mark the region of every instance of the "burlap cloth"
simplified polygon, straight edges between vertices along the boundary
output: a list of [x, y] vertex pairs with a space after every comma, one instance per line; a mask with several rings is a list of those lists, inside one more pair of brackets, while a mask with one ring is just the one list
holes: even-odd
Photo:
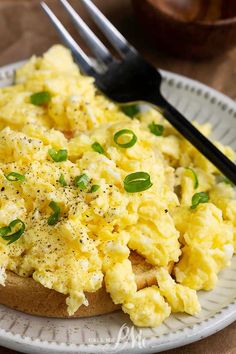
[[[236, 48], [227, 53], [223, 53], [221, 57], [216, 58], [199, 62], [177, 59], [165, 54], [158, 52], [149, 42], [135, 22], [129, 0], [97, 0], [95, 1], [104, 12], [113, 22], [143, 54], [157, 66], [161, 68], [182, 74], [207, 84], [235, 99], [236, 97]], [[30, 57], [33, 54], [40, 54], [53, 44], [59, 42], [57, 35], [45, 16], [40, 9], [38, 0], [0, 0], [0, 66]], [[196, 343], [177, 349], [165, 352], [167, 354], [236, 354], [236, 322], [230, 326], [218, 333]], [[57, 0], [48, 0], [49, 3], [68, 27], [73, 35], [78, 38], [77, 34], [73, 29], [67, 16], [61, 8]], [[5, 354], [16, 353], [15, 351], [9, 350], [4, 348], [0, 348], [0, 353]], [[73, 5], [79, 9], [78, 0], [70, 0]], [[83, 13], [85, 19], [87, 15]]]

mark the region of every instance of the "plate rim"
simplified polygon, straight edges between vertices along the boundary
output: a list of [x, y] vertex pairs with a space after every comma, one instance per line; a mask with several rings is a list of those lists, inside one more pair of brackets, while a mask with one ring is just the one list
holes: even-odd
[[[199, 340], [207, 337], [221, 330], [232, 323], [236, 320], [236, 299], [209, 318], [182, 329], [166, 334], [159, 336], [153, 334], [153, 336], [144, 340], [147, 344], [146, 349], [133, 347], [129, 343], [126, 347], [125, 352], [146, 353], [158, 352], [175, 348], [192, 343]], [[84, 344], [76, 344], [72, 343], [68, 345], [65, 343], [59, 343], [56, 341], [46, 341], [25, 336], [19, 334], [15, 334], [7, 330], [0, 328], [0, 344], [16, 350], [16, 344], [22, 346], [17, 350], [37, 350], [38, 353], [46, 349], [53, 353], [72, 353], [76, 350], [77, 353], [91, 353], [92, 350], [97, 353], [106, 351], [111, 352], [112, 350], [109, 344], [102, 343], [92, 344], [88, 343]], [[236, 119], [236, 102], [232, 99], [224, 94], [198, 81], [179, 74], [164, 70], [160, 70], [163, 76], [163, 81], [167, 81], [169, 86], [175, 86], [176, 89], [181, 88], [191, 89], [192, 92], [200, 96], [204, 96], [214, 105], [219, 104], [219, 108], [225, 113], [232, 114]], [[0, 81], [11, 78], [15, 69], [27, 61], [23, 60], [0, 67]], [[155, 348], [155, 340], [162, 337], [166, 339]], [[207, 327], [203, 328], [205, 323], [207, 323]], [[120, 353], [119, 348], [115, 353]], [[167, 341], [171, 334], [172, 338]]]

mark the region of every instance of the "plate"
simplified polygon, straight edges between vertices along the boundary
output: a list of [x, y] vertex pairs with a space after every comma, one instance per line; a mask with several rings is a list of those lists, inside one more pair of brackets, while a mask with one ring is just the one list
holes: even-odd
[[[126, 315], [120, 311], [110, 314], [90, 318], [76, 319], [54, 319], [31, 316], [12, 310], [0, 305], [0, 344], [13, 349], [27, 353], [52, 353], [56, 354], [63, 353], [127, 353], [155, 353], [187, 344], [199, 340], [220, 330], [236, 320], [236, 257], [234, 257], [231, 266], [220, 273], [219, 280], [216, 288], [209, 292], [199, 292], [199, 297], [202, 308], [200, 315], [192, 316], [181, 314], [174, 314], [157, 328], [137, 328], [133, 326]], [[165, 97], [190, 120], [195, 120], [200, 123], [211, 122], [213, 129], [213, 137], [229, 145], [236, 151], [236, 105], [231, 99], [200, 83], [172, 73], [163, 71], [163, 82], [162, 89]], [[8, 85], [12, 83], [14, 75], [14, 70], [21, 62], [0, 68], [0, 86]]]

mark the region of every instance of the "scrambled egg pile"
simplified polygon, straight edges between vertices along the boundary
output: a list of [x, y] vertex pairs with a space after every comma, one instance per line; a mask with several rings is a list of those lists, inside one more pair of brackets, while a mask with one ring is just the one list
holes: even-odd
[[[67, 295], [68, 314], [73, 315], [82, 304], [88, 305], [84, 292], [96, 292], [104, 283], [114, 302], [122, 305], [123, 311], [129, 314], [132, 321], [139, 326], [157, 326], [173, 312], [183, 311], [195, 315], [200, 309], [196, 291], [201, 289], [210, 290], [215, 286], [219, 271], [230, 264], [236, 245], [236, 204], [233, 187], [222, 178], [216, 168], [170, 126], [159, 113], [153, 110], [140, 110], [132, 119], [119, 107], [108, 100], [94, 87], [92, 78], [81, 75], [68, 50], [57, 44], [40, 58], [34, 57], [17, 71], [14, 86], [0, 89], [0, 237], [0, 255], [1, 285], [5, 283], [7, 269], [23, 277], [31, 277], [44, 286]], [[157, 285], [138, 290], [129, 256], [130, 250], [134, 250], [156, 268]], [[141, 190], [125, 190], [124, 181], [126, 177], [140, 171], [150, 178], [149, 185]], [[114, 135], [124, 129], [131, 131], [136, 140], [132, 146], [124, 147], [127, 143], [124, 136], [114, 141]], [[236, 158], [232, 150], [217, 143], [218, 147], [232, 159]], [[210, 135], [210, 127], [205, 125], [198, 128], [206, 135]], [[167, 272], [167, 265], [174, 263], [172, 275]], [[127, 185], [132, 188], [138, 185], [131, 179]]]

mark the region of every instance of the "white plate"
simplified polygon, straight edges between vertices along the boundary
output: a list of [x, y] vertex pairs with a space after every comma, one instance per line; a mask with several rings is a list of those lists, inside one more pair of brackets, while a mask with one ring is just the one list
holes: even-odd
[[[0, 344], [16, 350], [28, 353], [103, 353], [154, 353], [180, 346], [199, 340], [216, 332], [233, 322], [236, 318], [236, 257], [234, 257], [230, 268], [226, 269], [220, 273], [218, 285], [213, 291], [199, 293], [200, 302], [202, 306], [202, 312], [196, 316], [190, 316], [182, 314], [174, 314], [158, 328], [148, 329], [140, 329], [134, 328], [126, 315], [121, 312], [90, 318], [64, 320], [35, 317], [12, 310], [0, 305]], [[197, 120], [200, 124], [209, 121], [213, 126], [214, 137], [236, 150], [236, 104], [225, 96], [197, 82], [169, 72], [163, 72], [164, 79], [163, 86], [163, 91], [165, 95], [187, 118]], [[14, 70], [19, 63], [0, 68], [0, 86], [12, 84]]]

